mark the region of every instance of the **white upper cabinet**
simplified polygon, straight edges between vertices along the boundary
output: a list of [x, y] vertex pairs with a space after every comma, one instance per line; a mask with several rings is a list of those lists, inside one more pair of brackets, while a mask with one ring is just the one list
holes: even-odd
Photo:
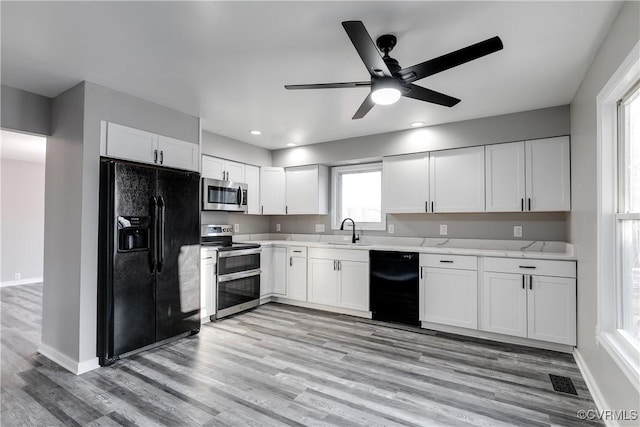
[[486, 186], [486, 211], [493, 212], [508, 212], [523, 211], [525, 207], [525, 142], [520, 142], [491, 145], [485, 146]]
[[310, 165], [306, 166], [294, 167], [285, 169], [285, 198], [286, 202], [285, 209], [285, 213], [290, 214], [329, 214], [328, 191], [328, 167], [321, 165]]
[[431, 211], [436, 213], [445, 212], [483, 212], [485, 208], [485, 199], [484, 146], [430, 152], [430, 192], [432, 207]]
[[262, 214], [274, 215], [285, 214], [285, 173], [284, 168], [278, 167], [260, 167], [260, 202], [261, 208], [260, 210]]
[[158, 139], [159, 163], [162, 165], [175, 168], [193, 170], [198, 170], [199, 150], [198, 145], [159, 135]]
[[570, 211], [570, 143], [569, 136], [550, 138], [525, 142], [526, 160], [526, 190], [527, 196], [526, 209], [532, 211]]
[[242, 183], [245, 183], [245, 164], [240, 163], [218, 158], [206, 155], [202, 155], [202, 176], [205, 178], [209, 178]]
[[260, 214], [260, 168], [256, 166], [249, 165], [245, 165], [245, 182], [248, 187], [247, 203], [248, 207], [247, 214]]
[[198, 171], [199, 146], [195, 144], [116, 124], [103, 122], [101, 133], [101, 155], [116, 158], [182, 169]]
[[383, 178], [382, 205], [384, 213], [413, 213], [430, 212], [429, 193], [429, 152], [416, 154], [388, 157], [383, 158]]
[[569, 136], [545, 139], [486, 146], [486, 210], [491, 212], [538, 211], [570, 211], [570, 165]]

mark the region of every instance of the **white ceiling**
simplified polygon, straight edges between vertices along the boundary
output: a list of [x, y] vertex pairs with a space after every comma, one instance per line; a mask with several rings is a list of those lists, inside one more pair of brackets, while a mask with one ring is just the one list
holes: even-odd
[[[422, 121], [429, 125], [561, 105], [569, 103], [620, 7], [618, 2], [415, 2], [383, 1], [279, 2], [1, 2], [2, 84], [53, 97], [84, 79], [179, 110], [202, 118], [203, 129], [271, 149], [284, 148], [287, 143], [306, 144], [405, 129], [414, 121]], [[350, 120], [367, 93], [367, 88], [299, 91], [285, 91], [284, 84], [295, 84], [368, 80], [367, 72], [341, 25], [344, 20], [362, 20], [374, 40], [381, 34], [394, 33], [399, 41], [392, 54], [404, 68], [497, 35], [502, 38], [505, 50], [421, 80], [417, 84], [463, 99], [461, 103], [451, 109], [406, 98], [391, 106], [376, 106], [363, 120]], [[249, 135], [252, 128], [262, 130], [261, 136]]]
[[42, 137], [8, 131], [6, 130], [0, 130], [0, 158], [41, 163], [45, 163], [46, 151], [46, 138]]

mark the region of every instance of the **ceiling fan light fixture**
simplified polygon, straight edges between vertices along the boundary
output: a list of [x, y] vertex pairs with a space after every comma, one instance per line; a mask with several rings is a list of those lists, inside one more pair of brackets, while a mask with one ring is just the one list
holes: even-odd
[[396, 103], [400, 99], [401, 95], [400, 91], [396, 88], [390, 87], [384, 87], [372, 91], [371, 96], [373, 102], [379, 105], [390, 105]]

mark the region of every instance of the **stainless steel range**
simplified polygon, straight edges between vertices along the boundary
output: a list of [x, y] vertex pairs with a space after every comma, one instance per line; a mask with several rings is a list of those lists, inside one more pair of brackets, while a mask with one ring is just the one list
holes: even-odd
[[207, 247], [213, 247], [217, 249], [217, 286], [216, 311], [215, 318], [219, 319], [258, 306], [260, 301], [260, 244], [245, 244], [232, 242], [233, 230], [233, 225], [203, 225], [201, 235], [201, 245]]

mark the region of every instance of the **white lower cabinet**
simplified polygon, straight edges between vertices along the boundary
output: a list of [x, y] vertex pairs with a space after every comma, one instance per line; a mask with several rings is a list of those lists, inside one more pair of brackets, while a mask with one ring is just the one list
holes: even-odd
[[477, 329], [477, 256], [454, 256], [428, 255], [422, 254], [420, 258], [421, 271], [420, 275], [421, 279], [419, 292], [420, 306], [420, 320], [435, 323], [472, 329]]
[[308, 263], [308, 302], [361, 311], [369, 311], [369, 274], [368, 251], [354, 250], [340, 250], [317, 248], [309, 248]]
[[217, 283], [216, 265], [217, 261], [217, 250], [212, 248], [202, 247], [201, 250], [201, 294], [201, 317], [203, 322], [208, 322], [210, 316], [215, 315], [216, 311]]
[[576, 345], [576, 294], [575, 261], [556, 261], [485, 258], [485, 270], [483, 274], [482, 295], [482, 313], [481, 329], [486, 331], [568, 345]]
[[287, 292], [287, 285], [286, 281], [287, 277], [287, 247], [273, 246], [273, 262], [272, 266], [273, 274], [273, 295], [278, 296], [285, 296]]
[[288, 257], [286, 287], [286, 297], [289, 299], [301, 301], [307, 301], [307, 247], [290, 247], [288, 250]]
[[274, 281], [273, 266], [273, 259], [274, 247], [264, 247], [264, 245], [261, 249], [260, 258], [261, 277], [260, 278], [260, 297], [262, 298], [270, 296], [273, 292]]

